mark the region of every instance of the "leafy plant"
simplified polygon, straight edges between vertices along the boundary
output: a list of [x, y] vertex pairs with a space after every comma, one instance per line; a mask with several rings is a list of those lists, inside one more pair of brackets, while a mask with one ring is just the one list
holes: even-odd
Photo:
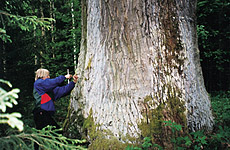
[[171, 127], [172, 132], [175, 133], [177, 132], [175, 131], [181, 131], [182, 130], [182, 126], [178, 124], [176, 124], [176, 123], [171, 121], [171, 120], [167, 121], [164, 121], [166, 127], [167, 126]]
[[203, 149], [204, 145], [207, 145], [207, 139], [206, 141], [207, 138], [202, 131], [199, 131], [190, 133], [193, 137], [193, 144], [192, 145], [195, 150], [198, 150]]
[[[18, 104], [16, 100], [18, 98], [18, 94], [20, 91], [20, 90], [16, 88], [11, 90], [12, 91], [7, 92], [7, 91], [0, 87], [0, 111], [1, 109], [0, 118], [0, 123], [5, 123], [9, 124], [12, 128], [16, 128], [15, 127], [19, 129], [19, 131], [22, 131], [23, 129], [23, 122], [18, 118], [21, 118], [21, 114], [17, 112], [14, 112], [10, 114], [8, 113], [4, 113], [6, 112], [6, 108], [8, 107], [12, 108], [14, 103], [14, 105], [16, 105]], [[11, 88], [12, 88], [12, 86], [10, 82], [0, 79], [0, 82], [6, 84]]]
[[[51, 28], [50, 24], [52, 20], [53, 21], [55, 20], [51, 18], [39, 18], [36, 16], [24, 16], [26, 17], [21, 16], [17, 16], [9, 13], [5, 11], [0, 10], [0, 15], [3, 15], [7, 17], [10, 21], [9, 23], [12, 25], [15, 25], [20, 28], [20, 29], [24, 31], [29, 31], [34, 30], [38, 27], [37, 26], [43, 27], [49, 30]], [[12, 42], [9, 35], [6, 34], [6, 30], [1, 28], [0, 29], [0, 39], [1, 39], [5, 42], [10, 41], [8, 42]]]
[[174, 146], [175, 149], [177, 143], [177, 139], [178, 140], [180, 141], [180, 137], [179, 140], [177, 137], [177, 132], [178, 132], [182, 130], [182, 126], [178, 124], [176, 124], [176, 123], [171, 121], [171, 120], [167, 121], [164, 121], [166, 127], [169, 126], [171, 128], [172, 134], [171, 140]]
[[40, 147], [42, 149], [47, 149], [70, 150], [76, 149], [77, 150], [85, 150], [87, 149], [80, 145], [86, 142], [85, 140], [71, 139], [65, 137], [59, 133], [61, 129], [54, 129], [54, 127], [50, 126], [48, 126], [42, 130], [38, 130], [33, 128], [26, 128], [25, 131], [19, 134], [12, 134], [8, 136], [0, 138], [0, 145], [1, 149], [4, 149], [9, 150], [7, 149], [16, 150], [21, 149], [25, 150], [29, 150], [33, 149], [34, 145], [34, 143], [37, 143]]
[[225, 126], [229, 126], [230, 122], [230, 91], [225, 91], [227, 92], [223, 92], [213, 93], [211, 97], [212, 107], [214, 111], [214, 115], [216, 124], [219, 125]]
[[[203, 72], [205, 84], [208, 91], [210, 92], [222, 90], [227, 91], [230, 87], [230, 81], [225, 79], [229, 78], [229, 59], [230, 55], [229, 46], [229, 37], [230, 32], [229, 23], [230, 19], [229, 14], [230, 8], [230, 4], [228, 0], [197, 0], [197, 27], [198, 43], [200, 52], [201, 64]], [[214, 78], [218, 78], [218, 80], [213, 80]]]

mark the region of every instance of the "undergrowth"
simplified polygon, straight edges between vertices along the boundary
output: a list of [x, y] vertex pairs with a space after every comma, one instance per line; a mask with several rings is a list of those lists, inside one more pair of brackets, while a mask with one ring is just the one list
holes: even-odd
[[[17, 104], [15, 100], [19, 91], [14, 92], [12, 91], [8, 92], [2, 88], [0, 89], [1, 97], [0, 101], [1, 103], [1, 111], [3, 117], [6, 118], [1, 119], [2, 123], [0, 127], [0, 150], [17, 149], [33, 149], [34, 143], [37, 143], [43, 149], [82, 149], [86, 149], [84, 146], [86, 141], [82, 140], [72, 139], [66, 137], [61, 134], [59, 130], [56, 130], [51, 127], [48, 127], [42, 130], [37, 130], [28, 126], [32, 122], [31, 120], [25, 121], [27, 125], [23, 126], [23, 125], [17, 123], [17, 115], [15, 119], [14, 115], [5, 113], [7, 107], [12, 107], [12, 103]], [[220, 150], [230, 149], [230, 126], [229, 128], [230, 120], [230, 91], [225, 92], [211, 93], [211, 101], [213, 110], [213, 114], [215, 119], [215, 124], [213, 132], [208, 134], [201, 130], [199, 131], [187, 133], [182, 132], [183, 126], [174, 122], [170, 121], [164, 121], [164, 126], [171, 129], [171, 134], [170, 138], [171, 144], [174, 150], [186, 150], [184, 149], [198, 150], [202, 149], [209, 150]], [[129, 145], [125, 150], [142, 150], [157, 149], [162, 150], [166, 148], [161, 145], [152, 142], [151, 137], [144, 137], [141, 145], [137, 146]], [[12, 127], [18, 126], [18, 129], [24, 128], [23, 131], [7, 127], [7, 123]], [[6, 81], [0, 80], [8, 85], [12, 85]], [[8, 120], [14, 120], [12, 121], [6, 121]]]
[[7, 131], [8, 136], [0, 137], [0, 150], [29, 150], [33, 149], [35, 143], [37, 143], [40, 147], [42, 149], [50, 150], [54, 149], [59, 150], [74, 150], [72, 149], [81, 150], [85, 150], [87, 149], [83, 146], [86, 141], [85, 140], [71, 139], [64, 136], [60, 133], [60, 129], [55, 129], [55, 128], [51, 126], [47, 126], [47, 127], [41, 130], [38, 130], [34, 128], [26, 127], [25, 128], [23, 132], [19, 132], [12, 128]]
[[[184, 134], [181, 134], [182, 126], [171, 121], [164, 121], [164, 125], [170, 127], [172, 132], [171, 138], [171, 142], [174, 150], [199, 150], [203, 149], [208, 150], [220, 150], [218, 149], [225, 150], [230, 149], [230, 126], [229, 128], [230, 120], [230, 91], [225, 92], [213, 93], [211, 95], [211, 100], [215, 122], [214, 129], [210, 135], [210, 133], [206, 133], [202, 130], [197, 131]], [[142, 145], [138, 146], [129, 145], [126, 149], [127, 150], [142, 150], [157, 149], [162, 150], [167, 148], [154, 143], [152, 143], [151, 137], [145, 137]]]

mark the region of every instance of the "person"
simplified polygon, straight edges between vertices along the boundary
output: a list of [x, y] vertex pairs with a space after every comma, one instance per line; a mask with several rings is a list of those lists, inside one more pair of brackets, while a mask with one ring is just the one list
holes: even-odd
[[[60, 86], [61, 83], [66, 79], [71, 79], [72, 75], [68, 74], [64, 76], [62, 75], [59, 76], [55, 78], [51, 79], [49, 74], [50, 74], [48, 70], [46, 69], [38, 69], [36, 72], [34, 85], [33, 94], [33, 95], [35, 99], [35, 107], [33, 111], [34, 117], [35, 127], [40, 130], [45, 127], [49, 125], [54, 126], [57, 128], [61, 128], [60, 127], [56, 122], [53, 117], [53, 116], [55, 112], [55, 108], [54, 101], [69, 94], [70, 94], [76, 83], [78, 78], [75, 74], [73, 77], [73, 81], [69, 82], [68, 84], [64, 86]], [[38, 145], [36, 143], [34, 149], [38, 149]]]

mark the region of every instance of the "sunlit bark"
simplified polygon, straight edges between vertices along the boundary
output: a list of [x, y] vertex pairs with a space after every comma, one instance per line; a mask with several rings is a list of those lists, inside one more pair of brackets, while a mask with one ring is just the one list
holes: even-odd
[[77, 61], [76, 50], [77, 52], [76, 44], [76, 40], [75, 27], [75, 23], [74, 8], [74, 1], [71, 1], [71, 13], [72, 21], [72, 25], [73, 33], [72, 31], [73, 36], [72, 34], [73, 38], [73, 48], [74, 52], [73, 50], [74, 56], [74, 68], [76, 71], [77, 65]]

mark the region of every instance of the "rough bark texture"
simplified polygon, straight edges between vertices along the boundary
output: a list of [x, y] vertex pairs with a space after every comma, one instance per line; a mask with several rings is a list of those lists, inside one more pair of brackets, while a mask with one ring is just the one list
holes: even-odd
[[[209, 98], [204, 86], [202, 74], [199, 59], [195, 20], [195, 13], [196, 1], [189, 0], [101, 0], [82, 0], [82, 15], [83, 19], [82, 24], [82, 40], [78, 68], [76, 72], [80, 78], [78, 83], [72, 94], [69, 118], [69, 123], [66, 127], [76, 126], [80, 121], [79, 117], [87, 118], [92, 117], [94, 125], [97, 125], [96, 129], [109, 131], [113, 135], [120, 138], [128, 134], [132, 137], [137, 137], [141, 134], [145, 136], [147, 132], [140, 129], [147, 125], [159, 115], [161, 120], [171, 120], [184, 125], [187, 125], [190, 130], [194, 131], [203, 128], [210, 130], [213, 125], [213, 120]], [[160, 110], [157, 114], [156, 110]]]

